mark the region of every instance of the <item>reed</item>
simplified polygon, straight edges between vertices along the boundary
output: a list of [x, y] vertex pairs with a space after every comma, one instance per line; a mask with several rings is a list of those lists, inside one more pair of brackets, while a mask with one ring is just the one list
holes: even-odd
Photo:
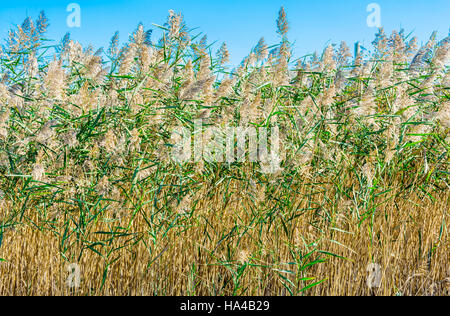
[[[215, 54], [206, 37], [189, 29], [180, 14], [171, 11], [157, 42], [151, 42], [151, 33], [140, 24], [127, 43], [119, 48], [119, 33], [114, 34], [107, 52], [82, 46], [66, 35], [59, 45], [49, 45], [44, 35], [48, 24], [44, 14], [13, 29], [0, 54], [0, 295], [443, 295], [449, 295], [449, 130], [450, 126], [449, 37], [439, 41], [435, 33], [421, 49], [402, 31], [386, 35], [381, 28], [371, 50], [357, 49], [354, 57], [346, 43], [327, 47], [321, 56], [317, 54], [300, 58], [293, 57], [287, 14], [282, 8], [276, 24], [281, 43], [269, 47], [262, 38], [239, 67], [230, 72], [230, 53], [225, 42]], [[192, 130], [199, 117], [211, 127], [246, 125], [263, 128], [279, 127], [283, 154], [279, 171], [266, 173], [264, 162], [177, 162], [170, 158], [175, 144], [170, 134], [178, 125]], [[373, 265], [379, 267], [380, 284], [369, 286]]]

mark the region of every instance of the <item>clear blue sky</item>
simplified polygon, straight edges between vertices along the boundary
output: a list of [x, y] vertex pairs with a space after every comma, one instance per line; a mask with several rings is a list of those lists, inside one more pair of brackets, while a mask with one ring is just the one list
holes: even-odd
[[[207, 33], [209, 41], [227, 42], [231, 55], [233, 64], [238, 64], [246, 55], [263, 35], [269, 44], [277, 43], [275, 22], [279, 8], [285, 6], [291, 27], [289, 38], [295, 42], [295, 52], [298, 57], [316, 51], [320, 51], [329, 43], [338, 43], [344, 39], [350, 46], [359, 41], [368, 46], [372, 42], [376, 29], [367, 26], [366, 20], [369, 13], [365, 11], [368, 4], [375, 2], [380, 5], [382, 24], [388, 32], [403, 27], [408, 33], [412, 30], [421, 42], [425, 41], [434, 30], [438, 31], [440, 39], [448, 35], [450, 24], [450, 0], [444, 0], [326, 0], [231, 0], [225, 1], [203, 0], [93, 0], [52, 1], [47, 0], [0, 0], [0, 37], [3, 41], [6, 37], [8, 29], [13, 25], [20, 24], [27, 15], [36, 18], [40, 10], [45, 10], [50, 22], [48, 37], [59, 41], [66, 32], [71, 32], [72, 38], [84, 44], [93, 44], [95, 48], [102, 47], [107, 48], [109, 40], [116, 30], [120, 31], [121, 39], [125, 41], [140, 21], [148, 28], [153, 28], [152, 23], [161, 24], [165, 22], [169, 9], [182, 12], [189, 27], [198, 27], [198, 31]], [[69, 28], [66, 23], [67, 16], [66, 7], [72, 2], [81, 5], [81, 28]]]

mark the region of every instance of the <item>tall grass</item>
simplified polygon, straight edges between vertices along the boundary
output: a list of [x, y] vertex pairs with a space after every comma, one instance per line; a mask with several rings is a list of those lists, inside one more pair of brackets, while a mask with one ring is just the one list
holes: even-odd
[[[280, 43], [269, 47], [262, 38], [238, 68], [230, 70], [228, 48], [224, 43], [215, 55], [205, 36], [197, 35], [185, 25], [181, 16], [171, 11], [159, 41], [151, 42], [151, 32], [140, 25], [122, 48], [116, 32], [106, 53], [83, 47], [66, 35], [57, 47], [44, 38], [48, 22], [42, 13], [36, 21], [29, 19], [12, 31], [1, 51], [0, 74], [0, 295], [449, 295], [449, 130], [450, 126], [449, 87], [449, 38], [439, 41], [435, 33], [419, 50], [416, 39], [397, 31], [388, 36], [381, 28], [371, 49], [356, 45], [355, 57], [345, 43], [327, 47], [323, 53], [295, 59], [289, 39], [286, 13], [282, 9], [276, 25]], [[179, 125], [191, 129], [199, 117], [211, 126], [246, 125], [267, 128], [279, 126], [283, 150], [281, 169], [274, 173], [263, 173], [261, 163], [240, 162], [230, 163], [177, 163], [170, 159], [174, 143], [170, 132]], [[369, 264], [380, 265], [381, 286], [368, 288]], [[80, 286], [71, 286], [74, 264], [80, 268]]]

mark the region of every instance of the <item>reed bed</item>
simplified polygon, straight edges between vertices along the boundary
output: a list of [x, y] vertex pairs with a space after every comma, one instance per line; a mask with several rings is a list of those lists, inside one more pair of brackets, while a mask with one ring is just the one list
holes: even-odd
[[[262, 39], [235, 70], [228, 65], [230, 54], [225, 43], [216, 53], [206, 37], [188, 28], [181, 15], [171, 11], [165, 24], [157, 27], [162, 35], [157, 42], [152, 41], [152, 33], [141, 24], [122, 47], [116, 32], [107, 51], [82, 46], [67, 35], [55, 46], [44, 37], [48, 24], [44, 13], [12, 30], [0, 53], [0, 295], [191, 295], [195, 296], [250, 295], [448, 295], [450, 282], [449, 257], [449, 130], [450, 126], [449, 37], [439, 40], [435, 32], [423, 46], [403, 31], [387, 34], [380, 28], [371, 49], [356, 45], [353, 53], [345, 42], [327, 47], [322, 54], [293, 57], [286, 12], [281, 8], [276, 25], [280, 43], [270, 46]], [[191, 130], [199, 118], [209, 126], [251, 126], [269, 130], [278, 126], [281, 140], [280, 168], [268, 172], [264, 162], [177, 162], [170, 158], [176, 144], [171, 133], [178, 125]], [[372, 267], [378, 267], [379, 282], [374, 283]]]

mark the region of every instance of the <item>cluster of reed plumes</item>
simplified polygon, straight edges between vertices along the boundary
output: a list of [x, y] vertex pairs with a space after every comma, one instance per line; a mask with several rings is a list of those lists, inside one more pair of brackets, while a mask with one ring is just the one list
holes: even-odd
[[[43, 39], [47, 25], [44, 13], [35, 21], [29, 19], [12, 31], [0, 54], [0, 295], [435, 295], [449, 295], [449, 131], [450, 125], [449, 38], [439, 41], [435, 33], [421, 48], [402, 31], [386, 35], [381, 28], [370, 50], [357, 44], [354, 55], [345, 43], [328, 46], [321, 56], [315, 54], [298, 59], [293, 58], [286, 15], [282, 8], [276, 25], [281, 43], [270, 47], [262, 39], [237, 69], [229, 70], [229, 53], [224, 43], [214, 55], [206, 37], [192, 35], [181, 16], [171, 11], [159, 42], [151, 42], [151, 34], [141, 24], [122, 48], [116, 33], [107, 52], [82, 47], [67, 36], [56, 46]], [[191, 128], [199, 117], [211, 126], [241, 125], [279, 127], [283, 152], [280, 171], [263, 173], [261, 163], [177, 163], [170, 159], [172, 144], [171, 132], [176, 125]], [[381, 279], [367, 268], [378, 264]]]

